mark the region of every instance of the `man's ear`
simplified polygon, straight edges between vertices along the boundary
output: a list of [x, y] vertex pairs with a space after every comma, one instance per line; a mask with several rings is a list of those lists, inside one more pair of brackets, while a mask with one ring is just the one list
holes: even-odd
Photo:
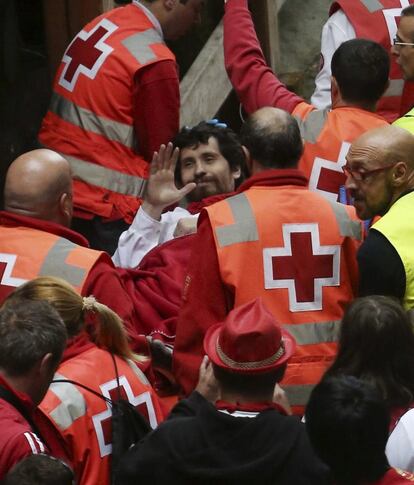
[[69, 220], [72, 218], [73, 210], [73, 206], [72, 195], [66, 192], [65, 192], [61, 194], [59, 201], [59, 206], [61, 213], [65, 215]]
[[408, 166], [406, 162], [400, 161], [402, 162], [397, 162], [393, 168], [392, 173], [392, 177], [393, 185], [397, 187], [398, 187], [407, 183], [407, 177], [410, 173], [409, 167]]
[[334, 103], [334, 101], [337, 100], [340, 95], [340, 92], [337, 81], [336, 81], [335, 77], [331, 76], [331, 101], [333, 105]]
[[56, 363], [52, 353], [48, 352], [50, 353], [45, 354], [41, 359], [39, 359], [37, 366], [38, 374], [41, 376], [45, 376], [50, 377], [51, 380], [56, 369]]
[[249, 151], [248, 148], [243, 145], [242, 144], [242, 148], [245, 155], [246, 165], [248, 173], [247, 176], [250, 176], [252, 172], [253, 161], [252, 159]]
[[239, 166], [237, 166], [232, 169], [232, 175], [234, 180], [238, 180], [241, 176], [241, 167]]

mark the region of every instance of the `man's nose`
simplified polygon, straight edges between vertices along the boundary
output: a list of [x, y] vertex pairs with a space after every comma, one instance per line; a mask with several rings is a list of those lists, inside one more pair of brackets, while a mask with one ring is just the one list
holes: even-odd
[[395, 45], [392, 45], [390, 50], [392, 55], [394, 56], [398, 56], [400, 52], [399, 51], [399, 47]]
[[195, 167], [195, 174], [199, 176], [205, 174], [206, 172], [204, 167], [204, 163], [201, 161], [197, 161]]
[[347, 174], [346, 177], [345, 183], [345, 187], [347, 190], [354, 189], [356, 188], [356, 184], [354, 179], [351, 174]]

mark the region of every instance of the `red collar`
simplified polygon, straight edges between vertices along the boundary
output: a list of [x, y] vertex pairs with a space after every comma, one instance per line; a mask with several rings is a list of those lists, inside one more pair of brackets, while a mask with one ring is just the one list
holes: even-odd
[[63, 354], [62, 359], [62, 363], [96, 346], [90, 339], [90, 338], [86, 331], [82, 331], [82, 332], [69, 340]]
[[232, 192], [223, 194], [219, 194], [205, 198], [198, 202], [193, 202], [187, 205], [187, 210], [192, 214], [200, 213], [203, 208], [208, 206], [244, 191], [253, 186], [276, 186], [293, 185], [303, 187], [308, 187], [308, 180], [300, 170], [296, 169], [269, 169], [252, 176], [242, 183], [239, 187], [236, 192]]
[[31, 398], [25, 393], [18, 391], [12, 387], [4, 377], [0, 374], [0, 385], [15, 395], [21, 404], [31, 412], [33, 412], [35, 408], [35, 407]]
[[65, 238], [80, 246], [89, 247], [89, 241], [80, 234], [62, 225], [48, 221], [42, 220], [5, 211], [0, 211], [0, 225], [4, 226], [15, 227], [21, 226], [51, 233]]
[[251, 412], [261, 412], [268, 409], [273, 409], [277, 410], [280, 414], [287, 415], [287, 413], [283, 407], [278, 404], [273, 402], [251, 403], [246, 404], [236, 403], [230, 403], [220, 400], [215, 403], [215, 407], [219, 410], [225, 410], [231, 413], [238, 411]]
[[303, 187], [308, 187], [308, 181], [303, 172], [297, 169], [269, 169], [254, 175], [241, 184], [237, 191], [237, 193], [243, 192], [253, 186], [276, 186], [293, 185]]

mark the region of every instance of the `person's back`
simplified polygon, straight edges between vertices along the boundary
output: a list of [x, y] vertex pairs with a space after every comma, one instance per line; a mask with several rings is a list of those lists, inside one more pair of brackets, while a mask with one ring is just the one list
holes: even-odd
[[336, 50], [332, 58], [332, 110], [313, 110], [312, 106], [304, 102], [295, 107], [293, 114], [298, 120], [305, 143], [304, 153], [298, 166], [309, 179], [309, 189], [318, 192], [329, 200], [347, 203], [344, 187], [346, 177], [342, 170], [351, 143], [363, 133], [370, 129], [383, 126], [387, 124], [383, 118], [374, 112], [376, 103], [383, 92], [388, 81], [389, 63], [388, 54], [379, 44], [363, 39], [356, 39], [344, 43]]
[[[264, 108], [251, 116], [242, 129], [242, 136], [252, 158], [254, 176], [243, 185], [237, 195], [206, 208], [193, 251], [201, 253], [203, 261], [193, 261], [188, 280], [191, 285], [178, 324], [175, 350], [176, 374], [187, 393], [195, 383], [195, 364], [186, 355], [195, 351], [201, 356], [201, 336], [220, 312], [245, 303], [253, 298], [260, 296], [278, 320], [289, 326], [299, 345], [296, 353], [289, 364], [284, 382], [293, 405], [302, 406], [306, 403], [311, 385], [318, 381], [335, 355], [337, 332], [346, 303], [353, 299], [357, 290], [357, 274], [356, 253], [362, 237], [362, 228], [353, 208], [326, 199], [307, 190], [305, 176], [295, 168], [301, 153], [301, 141], [297, 124], [288, 114], [274, 108]], [[276, 121], [280, 115], [286, 125], [278, 131]], [[214, 303], [205, 301], [207, 291]]]
[[[389, 56], [383, 47], [376, 43], [365, 39], [354, 39], [344, 43], [338, 48], [332, 60], [332, 112], [317, 110], [303, 99], [288, 90], [279, 80], [276, 75], [267, 65], [260, 47], [246, 0], [228, 0], [225, 5], [224, 28], [224, 46], [226, 70], [237, 94], [245, 110], [250, 114], [265, 106], [272, 106], [286, 110], [300, 120], [302, 138], [305, 140], [305, 148], [300, 167], [310, 179], [310, 188], [319, 192], [330, 200], [344, 200], [340, 196], [341, 187], [345, 181], [342, 168], [349, 145], [357, 136], [371, 128], [386, 124], [386, 120], [375, 113], [375, 105], [388, 86]], [[242, 37], [239, 33], [240, 29], [245, 33]]]
[[344, 375], [339, 377], [330, 377], [323, 380], [317, 385], [312, 393], [306, 412], [306, 426], [310, 440], [320, 458], [330, 467], [334, 481], [337, 485], [363, 485], [367, 484], [384, 485], [404, 485], [414, 481], [414, 476], [410, 473], [395, 469], [389, 466], [385, 453], [390, 417], [386, 406], [380, 394], [374, 386], [364, 381], [351, 376]]
[[[8, 299], [6, 304], [24, 298], [28, 300], [45, 300], [55, 307], [63, 319], [70, 337], [62, 359], [40, 408], [50, 419], [56, 428], [64, 437], [72, 456], [72, 462], [78, 482], [85, 485], [105, 484], [110, 483], [112, 444], [112, 412], [110, 404], [100, 396], [116, 401], [120, 397], [128, 401], [148, 422], [153, 429], [164, 417], [157, 395], [138, 366], [143, 360], [142, 356], [134, 355], [130, 349], [123, 325], [118, 316], [105, 305], [98, 302], [93, 296], [81, 297], [65, 280], [49, 277], [43, 277], [34, 279], [18, 288]], [[88, 324], [92, 319], [95, 324], [92, 330]], [[60, 380], [71, 380], [75, 382], [54, 382]]]
[[277, 324], [274, 317], [258, 298], [232, 310], [223, 322], [219, 322], [210, 328], [204, 339], [205, 357], [200, 368], [200, 378], [195, 392], [188, 398], [178, 403], [171, 413], [168, 420], [129, 451], [121, 462], [119, 479], [124, 485], [146, 481], [157, 484], [187, 483], [205, 485], [213, 483], [223, 485], [249, 484], [320, 485], [327, 483], [327, 470], [316, 457], [309, 443], [303, 423], [293, 417], [287, 416], [284, 408], [272, 401], [276, 383], [282, 378], [287, 363], [295, 349], [295, 340]]
[[[70, 445], [73, 454], [74, 470], [80, 485], [110, 484], [109, 476], [112, 450], [111, 421], [112, 414], [110, 405], [89, 391], [70, 383], [52, 382], [48, 392], [40, 407], [49, 417]], [[88, 349], [61, 363], [53, 380], [68, 379], [84, 385], [110, 399], [116, 400], [118, 396], [116, 373], [113, 361], [109, 352], [91, 345]], [[157, 396], [143, 373], [133, 361], [114, 356], [119, 376], [121, 396], [129, 401], [148, 421], [151, 427], [154, 428], [164, 419]]]
[[64, 154], [71, 164], [74, 178], [74, 200], [77, 229], [91, 240], [92, 246], [113, 253], [120, 234], [132, 220], [140, 204], [149, 170], [148, 165], [154, 151], [173, 137], [179, 128], [179, 83], [174, 53], [166, 46], [164, 39], [175, 39], [182, 36], [194, 24], [199, 21], [202, 5], [201, 0], [182, 0], [169, 5], [159, 0], [133, 0], [130, 4], [115, 8], [92, 20], [72, 41], [65, 52], [57, 72], [49, 110], [43, 122], [39, 137], [42, 144]]

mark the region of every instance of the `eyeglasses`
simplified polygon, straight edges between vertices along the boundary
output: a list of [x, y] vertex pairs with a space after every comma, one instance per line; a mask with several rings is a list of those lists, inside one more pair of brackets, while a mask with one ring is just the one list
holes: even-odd
[[367, 178], [376, 173], [379, 173], [388, 169], [396, 165], [394, 163], [378, 168], [370, 170], [360, 169], [357, 168], [353, 169], [347, 164], [341, 167], [346, 176], [351, 176], [355, 181], [360, 182], [365, 182]]
[[414, 46], [414, 43], [404, 42], [402, 42], [400, 38], [397, 36], [393, 38], [393, 45], [396, 46], [402, 47], [405, 46]]

